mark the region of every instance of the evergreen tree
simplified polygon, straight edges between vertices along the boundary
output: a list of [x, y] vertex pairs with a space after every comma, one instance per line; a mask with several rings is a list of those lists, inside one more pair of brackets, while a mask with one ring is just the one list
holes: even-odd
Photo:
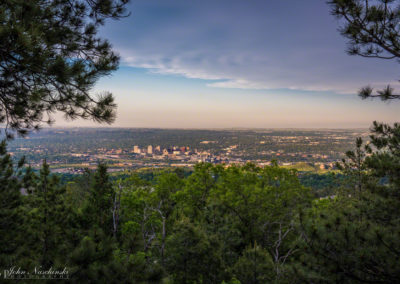
[[42, 121], [52, 123], [51, 113], [58, 111], [63, 112], [66, 117], [73, 119], [78, 117], [92, 119], [98, 122], [112, 122], [115, 117], [115, 106], [112, 95], [108, 93], [104, 93], [95, 98], [89, 92], [100, 77], [107, 75], [117, 68], [119, 58], [112, 50], [110, 44], [97, 36], [98, 28], [103, 25], [108, 18], [117, 19], [127, 15], [124, 7], [129, 0], [36, 0], [29, 1], [18, 0], [2, 0], [0, 7], [0, 123], [5, 123], [7, 128], [17, 131], [21, 134], [26, 134], [28, 130], [39, 127]]
[[400, 215], [398, 210], [400, 206], [398, 178], [398, 172], [392, 169], [398, 168], [398, 156], [397, 151], [400, 141], [397, 137], [396, 128], [375, 124], [375, 129], [370, 146], [366, 146], [367, 156], [361, 149], [361, 140], [357, 141], [357, 153], [349, 152], [348, 156], [350, 161], [346, 161], [344, 169], [352, 177], [355, 173], [356, 179], [352, 178], [354, 191], [340, 191], [335, 199], [316, 202], [312, 211], [302, 215], [301, 222], [303, 241], [302, 249], [298, 256], [300, 265], [295, 266], [296, 273], [305, 280], [320, 283], [396, 283], [400, 281], [400, 267], [399, 263], [400, 253]]
[[186, 181], [185, 188], [181, 191], [177, 192], [176, 197], [180, 201], [181, 209], [187, 216], [191, 216], [193, 218], [202, 218], [201, 214], [205, 207], [211, 190], [215, 185], [219, 175], [218, 173], [223, 169], [220, 167], [215, 167], [211, 164], [207, 163], [197, 163], [194, 168], [194, 172], [189, 177]]
[[70, 279], [75, 283], [134, 283], [129, 277], [127, 269], [126, 263], [117, 261], [114, 255], [114, 244], [111, 238], [107, 238], [102, 231], [96, 230], [88, 232], [88, 235], [83, 237], [79, 244], [68, 256], [68, 262], [70, 274]]
[[21, 191], [23, 189], [23, 185], [22, 181], [23, 177], [22, 168], [23, 164], [23, 160], [19, 161], [17, 168], [15, 169], [10, 155], [7, 154], [5, 141], [0, 142], [0, 244], [0, 267], [10, 267], [16, 264], [18, 260], [17, 252], [24, 239], [23, 222], [23, 217], [21, 209], [23, 202]]
[[[375, 1], [363, 0], [330, 0], [328, 2], [331, 7], [331, 13], [339, 19], [343, 20], [343, 24], [340, 30], [343, 36], [348, 39], [348, 53], [351, 55], [356, 55], [368, 58], [378, 58], [391, 60], [400, 58], [400, 36], [399, 32], [400, 24], [400, 10], [399, 1], [395, 0], [379, 0]], [[383, 100], [400, 99], [400, 94], [395, 93], [392, 87], [389, 84], [387, 87], [374, 93], [372, 87], [368, 86], [361, 89], [359, 95], [363, 98], [378, 97]]]
[[166, 246], [167, 247], [166, 256], [167, 256], [166, 263], [167, 270], [176, 282], [184, 284], [195, 283], [221, 283], [221, 264], [220, 251], [217, 243], [207, 236], [200, 226], [195, 225], [185, 218], [176, 222], [174, 228], [174, 232], [168, 238]]
[[[343, 169], [349, 180], [352, 189], [339, 192], [335, 199], [316, 202], [312, 210], [302, 215], [301, 222], [303, 244], [301, 253], [297, 254], [299, 261], [295, 269], [297, 276], [302, 276], [304, 280], [319, 283], [331, 282], [352, 283], [396, 283], [400, 281], [399, 253], [400, 245], [400, 215], [398, 209], [400, 205], [400, 151], [400, 126], [397, 122], [392, 126], [381, 123], [374, 122], [369, 144], [362, 149], [362, 140], [358, 138], [355, 152], [349, 151]], [[341, 31], [344, 36], [349, 39], [349, 54], [382, 59], [400, 59], [399, 22], [400, 17], [398, 1], [390, 0], [333, 0], [328, 2], [332, 9], [332, 14], [343, 20]], [[400, 99], [399, 95], [389, 86], [374, 93], [370, 86], [360, 89], [359, 95], [363, 98], [378, 97], [383, 100]]]
[[59, 181], [57, 177], [50, 174], [49, 165], [44, 161], [40, 174], [36, 179], [36, 184], [26, 200], [26, 213], [25, 220], [27, 227], [27, 231], [30, 236], [25, 243], [25, 249], [30, 252], [30, 257], [33, 262], [30, 264], [41, 266], [45, 269], [56, 266], [65, 267], [66, 264], [65, 255], [71, 248], [69, 244], [68, 231], [73, 231], [73, 226], [68, 221], [71, 213], [67, 208], [64, 199], [65, 188], [59, 185]]
[[129, 274], [133, 283], [159, 283], [164, 275], [162, 264], [163, 258], [161, 250], [163, 241], [162, 234], [166, 226], [167, 221], [161, 208], [162, 203], [160, 203], [155, 190], [148, 182], [141, 179], [136, 175], [132, 175], [118, 184], [122, 186], [121, 209], [121, 233], [119, 250], [117, 256], [121, 262], [126, 264], [130, 267]]
[[254, 246], [250, 246], [243, 251], [243, 255], [239, 258], [235, 265], [233, 269], [236, 277], [241, 283], [248, 284], [254, 284], [273, 283], [275, 279], [274, 265], [270, 255], [266, 251], [256, 244], [252, 245]]
[[159, 248], [161, 260], [162, 265], [164, 265], [165, 245], [167, 236], [169, 235], [173, 222], [172, 214], [174, 213], [176, 205], [176, 198], [175, 193], [183, 189], [183, 183], [176, 173], [163, 173], [158, 177], [154, 192], [152, 196], [153, 209], [157, 215], [158, 214], [161, 221], [161, 226], [158, 239], [159, 244]]
[[113, 231], [112, 218], [112, 209], [115, 192], [109, 178], [107, 171], [107, 166], [103, 163], [99, 163], [97, 169], [92, 177], [89, 196], [86, 206], [86, 211], [88, 215], [83, 217], [90, 221], [89, 226], [97, 227], [103, 231], [106, 236], [111, 236]]
[[375, 122], [372, 127], [371, 143], [376, 150], [377, 151], [369, 151], [370, 155], [365, 160], [366, 167], [372, 171], [371, 175], [378, 178], [386, 178], [387, 180], [386, 186], [384, 190], [380, 190], [391, 194], [393, 198], [400, 199], [400, 123], [396, 123], [392, 126], [382, 124]]
[[78, 283], [130, 283], [127, 263], [119, 261], [116, 255], [116, 248], [117, 244], [113, 235], [112, 214], [113, 198], [115, 193], [107, 171], [107, 167], [104, 163], [99, 163], [96, 171], [92, 174], [86, 176], [89, 180], [90, 186], [86, 201], [82, 209], [78, 211], [81, 226], [80, 239], [76, 247], [72, 249], [68, 257], [68, 262], [71, 268], [71, 278]]
[[379, 196], [363, 193], [361, 199], [348, 197], [336, 200], [327, 200], [327, 204], [302, 217], [301, 225], [303, 232], [304, 243], [300, 246], [301, 250], [297, 255], [299, 260], [295, 266], [296, 276], [307, 282], [320, 283], [398, 283], [400, 278], [399, 252], [400, 246], [400, 229], [398, 217], [394, 218], [385, 214], [390, 220], [390, 224], [381, 220], [382, 215], [376, 213], [380, 211], [389, 213], [381, 205], [387, 205], [387, 200], [380, 200]]

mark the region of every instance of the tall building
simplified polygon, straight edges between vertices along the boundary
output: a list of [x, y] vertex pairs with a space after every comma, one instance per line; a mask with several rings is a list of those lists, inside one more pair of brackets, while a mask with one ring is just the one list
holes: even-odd
[[140, 150], [139, 146], [134, 146], [134, 148], [133, 152], [137, 154], [140, 154]]
[[153, 148], [150, 144], [147, 148], [147, 153], [149, 154], [153, 154]]

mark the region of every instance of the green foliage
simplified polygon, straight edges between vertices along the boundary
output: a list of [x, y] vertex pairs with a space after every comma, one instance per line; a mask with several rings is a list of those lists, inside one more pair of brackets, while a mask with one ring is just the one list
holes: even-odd
[[97, 98], [92, 97], [89, 92], [100, 77], [110, 74], [118, 65], [118, 56], [112, 51], [109, 42], [97, 36], [98, 28], [109, 18], [117, 19], [126, 15], [124, 7], [128, 0], [80, 1], [54, 0], [50, 1], [40, 0], [27, 1], [19, 0], [5, 0], [0, 3], [0, 51], [1, 55], [0, 64], [0, 123], [6, 123], [7, 127], [17, 131], [21, 134], [26, 134], [28, 130], [39, 127], [41, 122], [45, 121], [51, 123], [52, 119], [49, 115], [57, 110], [63, 112], [67, 118], [74, 119], [79, 117], [92, 119], [99, 122], [112, 122], [115, 117], [115, 106], [111, 93], [100, 94]]
[[72, 248], [68, 258], [72, 276], [72, 279], [78, 282], [101, 283], [119, 283], [129, 281], [129, 274], [127, 271], [129, 267], [128, 263], [120, 261], [116, 249], [117, 245], [113, 228], [113, 201], [116, 193], [107, 173], [107, 165], [100, 163], [94, 173], [88, 171], [84, 179], [78, 182], [86, 188], [86, 194], [80, 196], [87, 198], [82, 203], [81, 208], [77, 208], [78, 238], [75, 246]]
[[64, 262], [63, 255], [67, 252], [69, 248], [65, 246], [66, 231], [68, 227], [68, 217], [69, 213], [63, 199], [65, 188], [57, 186], [59, 182], [56, 176], [50, 176], [49, 165], [44, 161], [40, 174], [36, 179], [35, 186], [28, 197], [26, 210], [27, 226], [27, 230], [30, 234], [30, 239], [24, 244], [29, 246], [32, 252], [31, 259], [35, 260], [32, 264], [39, 264], [47, 268]]
[[302, 215], [301, 226], [303, 233], [303, 241], [299, 258], [294, 267], [297, 276], [307, 281], [319, 283], [396, 283], [400, 280], [399, 249], [400, 215], [398, 209], [400, 205], [398, 175], [398, 171], [392, 169], [399, 169], [399, 124], [392, 127], [375, 123], [371, 137], [371, 143], [362, 149], [362, 141], [358, 138], [356, 151], [347, 153], [348, 158], [344, 163], [343, 170], [349, 178], [349, 188], [341, 191], [338, 198], [325, 200], [322, 207], [317, 201], [313, 209]]
[[166, 270], [171, 274], [176, 283], [220, 283], [222, 279], [220, 278], [221, 262], [218, 244], [213, 241], [200, 227], [193, 224], [187, 219], [183, 219], [177, 221], [174, 227], [174, 232], [169, 236], [166, 244], [167, 248]]
[[179, 201], [183, 206], [182, 209], [185, 213], [193, 218], [200, 218], [201, 213], [204, 209], [206, 205], [209, 193], [213, 186], [215, 185], [218, 173], [222, 169], [219, 167], [214, 167], [213, 165], [204, 163], [200, 163], [195, 166], [194, 172], [189, 177], [186, 182], [185, 188], [181, 191], [177, 193], [177, 197]]
[[[400, 38], [399, 31], [400, 9], [397, 1], [393, 0], [379, 0], [375, 1], [361, 0], [330, 0], [328, 2], [331, 7], [332, 14], [338, 18], [343, 20], [343, 24], [340, 30], [343, 36], [348, 39], [348, 54], [352, 55], [356, 55], [368, 58], [395, 59], [400, 59]], [[393, 88], [389, 84], [386, 88], [379, 90], [374, 94], [373, 88], [369, 86], [362, 88], [359, 92], [360, 97], [364, 99], [374, 97], [378, 97], [382, 100], [400, 99], [400, 95], [395, 93]]]
[[390, 187], [395, 190], [390, 190], [391, 194], [398, 196], [398, 190], [400, 186], [400, 124], [396, 123], [392, 126], [375, 122], [374, 123], [372, 128], [371, 143], [378, 150], [374, 152], [370, 151], [371, 155], [367, 157], [365, 162], [367, 167], [372, 171], [372, 176], [377, 177], [387, 177]]
[[90, 186], [88, 199], [86, 205], [84, 213], [86, 214], [85, 218], [89, 221], [91, 226], [96, 226], [100, 229], [107, 235], [112, 235], [112, 204], [114, 197], [115, 193], [109, 178], [107, 171], [107, 167], [104, 163], [99, 163], [97, 169], [93, 175], [89, 177], [91, 182]]
[[21, 211], [23, 202], [21, 194], [21, 190], [24, 184], [21, 182], [21, 178], [23, 178], [21, 168], [23, 164], [23, 160], [19, 163], [17, 169], [15, 169], [10, 156], [6, 151], [6, 144], [4, 140], [0, 144], [0, 192], [1, 196], [0, 201], [0, 242], [2, 245], [0, 248], [0, 267], [10, 266], [14, 264], [16, 260], [18, 247], [22, 241], [20, 233], [20, 229], [23, 224], [23, 216]]
[[224, 281], [234, 281], [235, 275], [233, 268], [245, 249], [256, 241], [273, 265], [267, 276], [260, 272], [260, 279], [272, 275], [273, 279], [285, 278], [286, 264], [291, 259], [296, 241], [294, 224], [300, 208], [309, 206], [311, 198], [308, 190], [302, 187], [296, 176], [296, 172], [273, 166], [262, 169], [251, 164], [241, 167], [225, 167], [201, 163], [196, 166], [192, 175], [183, 179], [174, 173], [168, 172], [160, 173], [153, 186], [135, 176], [116, 182], [122, 188], [121, 211], [121, 248], [119, 255], [140, 266], [144, 272], [141, 277], [135, 276], [138, 281], [149, 281], [155, 277], [154, 272], [162, 267], [164, 278], [175, 283], [220, 283]]
[[[151, 172], [152, 183], [137, 176], [127, 174], [111, 181], [105, 164], [100, 163], [95, 173], [88, 171], [81, 177], [62, 186], [56, 176], [52, 176], [45, 161], [39, 175], [23, 167], [23, 159], [15, 167], [6, 151], [5, 141], [0, 144], [0, 189], [1, 195], [0, 218], [0, 266], [20, 266], [25, 269], [68, 266], [70, 280], [74, 283], [344, 283], [400, 283], [400, 124], [391, 126], [374, 122], [369, 143], [357, 138], [355, 151], [348, 151], [341, 167], [344, 182], [332, 188], [336, 194], [327, 198], [313, 199], [311, 191], [300, 183], [297, 170], [278, 167], [277, 162], [263, 168], [251, 164], [227, 167], [198, 163], [190, 176], [182, 170]], [[126, 0], [78, 1], [36, 1], [5, 0], [0, 5], [0, 51], [2, 55], [0, 63], [0, 122], [7, 122], [9, 127], [22, 133], [39, 126], [45, 112], [63, 111], [69, 118], [80, 117], [109, 122], [113, 119], [114, 104], [110, 94], [94, 100], [87, 94], [98, 78], [109, 73], [117, 67], [118, 59], [107, 42], [97, 38], [96, 33], [106, 18], [121, 18]], [[399, 58], [398, 34], [399, 10], [394, 1], [331, 0], [332, 13], [346, 20], [342, 32], [350, 41], [350, 53], [368, 57]], [[362, 97], [380, 96], [383, 100], [400, 98], [388, 87], [374, 96], [370, 87], [360, 91]]]
[[344, 174], [338, 173], [329, 172], [324, 174], [308, 173], [303, 173], [299, 174], [299, 179], [302, 185], [306, 187], [311, 188], [312, 194], [316, 197], [321, 198], [334, 195], [339, 187], [346, 182], [347, 178]]
[[116, 283], [127, 282], [129, 281], [128, 274], [126, 270], [126, 265], [117, 261], [113, 254], [113, 244], [112, 240], [103, 235], [102, 231], [94, 231], [89, 234], [91, 235], [84, 237], [76, 248], [71, 252], [69, 261], [70, 277], [74, 282], [81, 283]]
[[[300, 235], [296, 260], [291, 263], [291, 274], [301, 282], [314, 283], [396, 283], [400, 281], [399, 253], [400, 249], [400, 215], [398, 209], [400, 205], [400, 177], [400, 126], [397, 122], [392, 126], [374, 122], [369, 142], [364, 146], [361, 138], [356, 139], [356, 151], [348, 151], [343, 162], [339, 167], [344, 173], [346, 181], [341, 189], [337, 189], [337, 197], [313, 202], [313, 208], [302, 210], [299, 226]], [[399, 7], [397, 1], [387, 0], [368, 1], [354, 0], [329, 0], [333, 14], [345, 21], [340, 32], [349, 39], [349, 54], [388, 59], [399, 58]], [[372, 88], [368, 86], [360, 90], [359, 94], [362, 98], [379, 97], [383, 100], [398, 99], [400, 98], [390, 86], [374, 94]]]
[[[251, 164], [225, 167], [199, 163], [188, 178], [180, 172], [168, 171], [157, 171], [152, 182], [142, 179], [137, 175], [128, 173], [111, 181], [106, 165], [100, 164], [95, 172], [88, 171], [81, 177], [63, 186], [56, 177], [50, 174], [48, 165], [44, 164], [38, 176], [19, 167], [14, 168], [3, 146], [0, 167], [1, 189], [7, 201], [0, 211], [1, 223], [11, 227], [8, 231], [3, 226], [0, 238], [11, 245], [1, 251], [0, 258], [3, 264], [21, 265], [28, 268], [40, 265], [44, 267], [68, 267], [70, 280], [81, 283], [196, 283], [360, 283], [370, 282], [397, 283], [399, 278], [400, 222], [399, 174], [397, 170], [399, 161], [398, 142], [398, 125], [391, 127], [377, 125], [367, 146], [358, 139], [355, 152], [347, 152], [347, 158], [342, 165], [344, 183], [337, 183], [336, 194], [327, 198], [314, 199], [311, 190], [301, 184], [297, 171], [281, 168], [276, 163], [263, 168]], [[8, 217], [19, 218], [21, 227], [9, 221]], [[28, 196], [20, 196], [21, 187], [27, 188]], [[335, 184], [331, 179], [328, 184]]]
[[398, 281], [400, 268], [397, 260], [399, 256], [399, 227], [398, 218], [392, 218], [390, 225], [383, 223], [376, 212], [379, 207], [382, 211], [382, 200], [378, 201], [376, 195], [363, 195], [361, 200], [352, 198], [333, 200], [328, 202], [327, 206], [321, 207], [309, 215], [304, 215], [301, 224], [305, 234], [304, 242], [301, 248], [303, 253], [297, 254], [299, 258], [295, 269], [301, 279], [318, 283], [362, 283], [373, 282], [394, 283]]
[[254, 284], [270, 283], [274, 281], [275, 277], [274, 264], [270, 255], [262, 248], [255, 243], [254, 246], [250, 246], [244, 250], [243, 255], [239, 258], [234, 267], [234, 273], [239, 281], [241, 282], [239, 283]]

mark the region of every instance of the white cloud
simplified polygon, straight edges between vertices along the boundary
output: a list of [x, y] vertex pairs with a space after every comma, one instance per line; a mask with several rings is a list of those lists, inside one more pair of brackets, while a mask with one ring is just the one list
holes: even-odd
[[337, 32], [337, 24], [329, 14], [326, 4], [316, 0], [296, 5], [287, 5], [265, 1], [256, 1], [251, 5], [242, 1], [224, 0], [187, 4], [183, 1], [170, 3], [164, 7], [169, 12], [159, 19], [156, 15], [161, 3], [147, 0], [141, 2], [136, 11], [137, 19], [132, 16], [132, 27], [138, 25], [144, 29], [131, 28], [123, 31], [124, 38], [113, 38], [114, 33], [109, 36], [122, 56], [122, 64], [134, 67], [145, 68], [154, 73], [180, 75], [185, 77], [215, 81], [206, 83], [208, 87], [221, 88], [262, 89], [286, 89], [306, 91], [331, 91], [342, 94], [354, 94], [363, 86], [370, 84], [379, 88], [389, 83], [396, 85], [398, 66], [396, 62], [369, 60], [363, 58], [351, 57], [345, 54], [345, 40]]

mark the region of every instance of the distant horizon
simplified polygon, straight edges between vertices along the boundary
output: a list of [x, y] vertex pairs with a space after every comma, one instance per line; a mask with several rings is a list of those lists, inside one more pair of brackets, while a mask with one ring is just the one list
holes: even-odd
[[[135, 0], [127, 6], [132, 15], [119, 21], [110, 21], [100, 29], [100, 36], [109, 40], [115, 51], [121, 56], [120, 68], [109, 76], [101, 78], [92, 91], [93, 95], [107, 91], [113, 93], [118, 106], [115, 127], [144, 127], [209, 129], [214, 128], [319, 128], [337, 129], [370, 127], [373, 120], [392, 123], [399, 120], [400, 101], [384, 102], [377, 100], [362, 100], [357, 95], [359, 88], [369, 85], [377, 90], [389, 84], [396, 89], [400, 89], [400, 84], [397, 80], [399, 63], [394, 60], [367, 59], [346, 54], [346, 40], [338, 31], [340, 23], [331, 13], [325, 1], [316, 0], [302, 1], [243, 1], [239, 0], [197, 1], [176, 0], [172, 1], [146, 0]], [[56, 115], [56, 125], [73, 124], [77, 126], [91, 127], [93, 123], [80, 120], [66, 123], [61, 115]]]
[[144, 129], [167, 130], [221, 130], [219, 131], [226, 130], [311, 130], [368, 130], [371, 128], [361, 127], [347, 127], [349, 128], [341, 127], [336, 128], [322, 127], [270, 127], [266, 128], [252, 127], [232, 127], [210, 128], [190, 128], [168, 127], [136, 127], [102, 126], [56, 126], [54, 127], [43, 127], [37, 131], [32, 131], [33, 133], [38, 132], [42, 130], [61, 129], [76, 129], [74, 128], [83, 129]]

